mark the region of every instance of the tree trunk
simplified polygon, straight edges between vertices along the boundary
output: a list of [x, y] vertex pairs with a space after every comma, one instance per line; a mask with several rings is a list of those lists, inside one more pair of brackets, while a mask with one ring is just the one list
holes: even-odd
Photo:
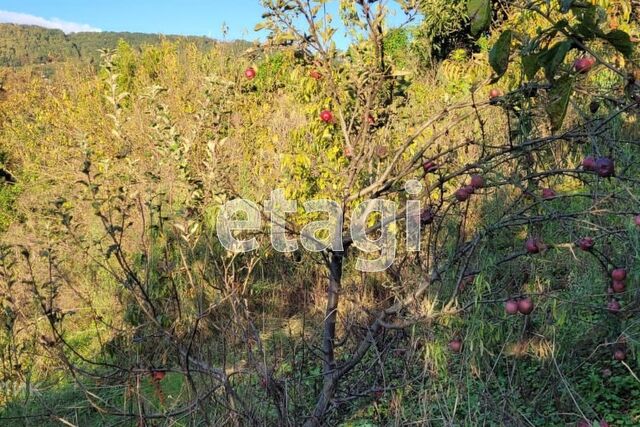
[[327, 301], [323, 332], [322, 350], [324, 359], [323, 364], [323, 388], [317, 401], [316, 406], [311, 417], [305, 424], [305, 426], [320, 426], [332, 400], [335, 393], [336, 384], [335, 377], [336, 373], [335, 371], [336, 365], [334, 352], [336, 333], [336, 322], [343, 265], [344, 252], [332, 252], [329, 265], [329, 282], [327, 292]]

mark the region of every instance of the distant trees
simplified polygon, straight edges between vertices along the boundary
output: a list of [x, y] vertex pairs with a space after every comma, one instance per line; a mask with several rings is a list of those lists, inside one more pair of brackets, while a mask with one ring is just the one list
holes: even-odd
[[[205, 37], [187, 36], [164, 36], [153, 34], [118, 32], [93, 32], [66, 34], [60, 30], [13, 24], [0, 24], [0, 66], [8, 66], [12, 67], [80, 59], [87, 62], [98, 63], [100, 59], [99, 49], [115, 49], [121, 40], [125, 42], [134, 50], [138, 50], [144, 45], [152, 45], [159, 44], [163, 39], [174, 41], [183, 39], [193, 43], [200, 49], [205, 50], [211, 49], [219, 43], [215, 40]], [[227, 43], [234, 48], [244, 49], [249, 46], [249, 42], [235, 41]]]

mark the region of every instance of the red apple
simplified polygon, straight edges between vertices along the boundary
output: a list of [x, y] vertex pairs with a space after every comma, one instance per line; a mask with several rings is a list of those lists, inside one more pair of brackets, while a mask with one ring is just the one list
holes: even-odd
[[500, 89], [494, 88], [490, 91], [489, 95], [490, 99], [494, 99], [503, 96], [503, 92]]
[[595, 243], [593, 238], [589, 237], [585, 237], [578, 240], [577, 243], [581, 250], [585, 251], [589, 251], [593, 248]]
[[640, 214], [638, 215], [636, 215], [634, 219], [634, 222], [636, 226], [640, 227]]
[[592, 156], [586, 156], [582, 161], [582, 166], [584, 170], [589, 171], [595, 171], [596, 169], [596, 159]]
[[461, 188], [471, 195], [472, 194], [474, 194], [476, 188], [474, 186], [470, 185], [466, 185]]
[[481, 175], [475, 174], [471, 176], [470, 185], [476, 189], [479, 189], [484, 187], [484, 179]]
[[431, 161], [427, 161], [423, 163], [423, 168], [426, 174], [427, 173], [433, 172], [438, 169], [438, 165], [435, 162]]
[[448, 346], [451, 351], [455, 353], [459, 353], [461, 351], [462, 347], [462, 341], [459, 339], [453, 339], [449, 344]]
[[584, 56], [584, 57], [577, 59], [574, 63], [574, 68], [576, 72], [581, 73], [586, 73], [595, 65], [596, 61], [593, 57], [588, 56]]
[[556, 194], [554, 190], [550, 188], [544, 188], [542, 191], [542, 198], [546, 200], [552, 199], [556, 197]]
[[434, 215], [431, 209], [430, 208], [426, 208], [421, 212], [420, 217], [420, 221], [422, 225], [428, 225], [434, 222]]
[[245, 76], [248, 80], [252, 80], [256, 76], [256, 72], [254, 68], [250, 67], [246, 69], [244, 73]]
[[309, 72], [309, 76], [316, 80], [318, 80], [322, 79], [322, 74], [318, 71], [314, 69]]
[[510, 315], [514, 315], [518, 313], [519, 309], [517, 300], [511, 299], [510, 299], [505, 302], [505, 309], [506, 313]]
[[608, 303], [607, 308], [607, 310], [612, 313], [617, 313], [621, 310], [621, 306], [619, 302], [617, 300], [613, 299]]
[[622, 349], [616, 349], [614, 352], [614, 359], [618, 361], [622, 361], [626, 359], [626, 352]]
[[534, 309], [534, 305], [533, 301], [529, 298], [528, 297], [518, 301], [518, 310], [521, 314], [526, 315], [530, 314], [533, 310]]
[[160, 381], [165, 377], [165, 373], [164, 371], [160, 371], [154, 370], [151, 373], [152, 379], [155, 381]]
[[533, 254], [539, 253], [541, 249], [544, 245], [543, 244], [539, 239], [535, 238], [530, 238], [526, 240], [525, 245], [525, 249], [526, 249], [528, 253]]
[[615, 281], [624, 281], [626, 278], [627, 273], [625, 269], [623, 268], [617, 268], [611, 271], [611, 278]]
[[609, 158], [605, 157], [601, 157], [596, 160], [596, 171], [600, 177], [611, 177], [615, 175], [615, 166], [613, 160]]
[[375, 124], [375, 120], [373, 116], [370, 114], [368, 114], [367, 117], [367, 121], [369, 125], [373, 125]]
[[332, 122], [333, 120], [333, 115], [331, 111], [327, 110], [323, 110], [320, 114], [320, 118], [323, 122], [328, 123]]
[[620, 281], [614, 280], [611, 286], [612, 291], [615, 293], [623, 293], [625, 290], [625, 283], [622, 281]]
[[455, 197], [458, 201], [463, 202], [469, 199], [470, 195], [464, 188], [459, 188], [454, 194]]

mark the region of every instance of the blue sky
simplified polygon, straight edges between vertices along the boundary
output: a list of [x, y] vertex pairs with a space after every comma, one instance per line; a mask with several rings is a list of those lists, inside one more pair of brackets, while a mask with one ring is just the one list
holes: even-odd
[[[252, 30], [261, 19], [262, 10], [259, 0], [108, 0], [62, 0], [58, 1], [44, 0], [0, 0], [0, 22], [13, 22], [38, 24], [44, 26], [57, 26], [68, 31], [90, 30], [121, 31], [190, 35], [203, 35], [221, 39], [223, 22], [229, 27], [228, 39], [240, 39], [255, 40], [259, 35]], [[402, 13], [397, 13], [393, 21], [400, 22]]]

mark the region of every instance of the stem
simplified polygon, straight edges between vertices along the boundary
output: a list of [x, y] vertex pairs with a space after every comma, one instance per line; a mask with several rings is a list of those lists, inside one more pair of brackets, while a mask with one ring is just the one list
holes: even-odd
[[329, 283], [327, 291], [327, 301], [325, 318], [324, 323], [322, 349], [324, 355], [323, 372], [323, 387], [318, 399], [311, 418], [305, 423], [305, 426], [318, 426], [322, 424], [322, 420], [327, 411], [335, 393], [337, 382], [335, 378], [335, 367], [336, 369], [335, 356], [336, 322], [343, 265], [344, 252], [332, 252], [328, 266], [329, 268]]

